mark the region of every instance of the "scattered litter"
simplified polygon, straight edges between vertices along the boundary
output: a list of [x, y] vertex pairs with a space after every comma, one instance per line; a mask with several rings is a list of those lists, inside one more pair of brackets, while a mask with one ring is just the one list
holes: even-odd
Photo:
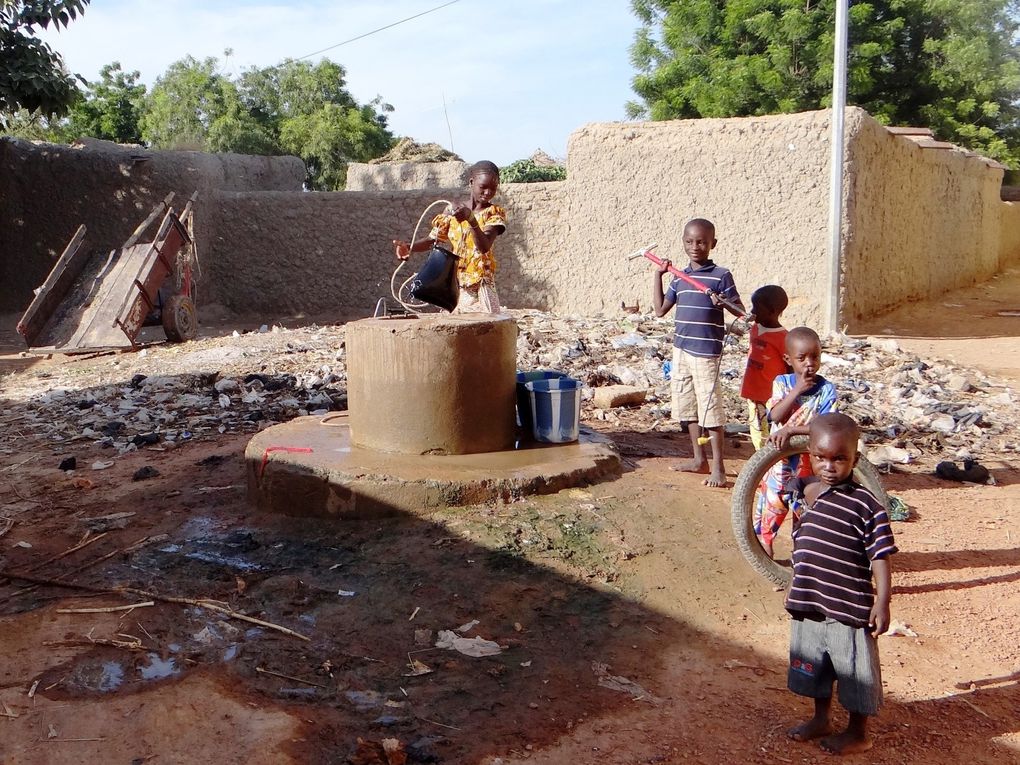
[[71, 471], [75, 470], [77, 466], [77, 461], [75, 456], [71, 456], [63, 459], [60, 461], [58, 468], [63, 471]]
[[456, 628], [456, 632], [463, 634], [471, 630], [479, 624], [480, 624], [480, 620], [474, 619]]
[[340, 589], [342, 590], [338, 590], [338, 596], [345, 597], [353, 597], [357, 594], [356, 591], [351, 591]]
[[973, 459], [964, 459], [962, 469], [957, 466], [955, 462], [945, 461], [938, 463], [935, 469], [935, 474], [942, 479], [954, 481], [981, 484], [994, 484], [994, 480], [988, 470], [982, 465]]
[[92, 463], [92, 469], [96, 471], [104, 470], [109, 468], [114, 465], [114, 461], [97, 461]]
[[432, 643], [433, 630], [426, 628], [414, 630], [414, 641], [416, 646], [430, 646]]
[[913, 461], [914, 457], [910, 452], [905, 449], [883, 444], [867, 450], [867, 459], [873, 464], [878, 467], [894, 464], [908, 464]]
[[598, 681], [598, 686], [612, 690], [630, 694], [634, 701], [646, 701], [653, 704], [660, 704], [662, 700], [649, 693], [640, 685], [625, 677], [609, 674], [610, 666], [597, 662], [592, 662], [592, 669]]
[[520, 665], [523, 668], [527, 668], [531, 666], [532, 664], [532, 660], [527, 660], [529, 661], [521, 662]]
[[346, 760], [350, 765], [405, 765], [408, 757], [403, 745], [398, 739], [383, 739], [379, 742], [358, 738], [355, 750]]
[[422, 662], [416, 659], [411, 659], [408, 665], [409, 671], [402, 676], [407, 677], [415, 677], [429, 674], [433, 672], [431, 668]]
[[132, 476], [132, 481], [139, 481], [144, 480], [161, 475], [158, 469], [147, 465], [141, 467], [134, 472]]
[[918, 634], [905, 623], [893, 620], [891, 623], [885, 635], [890, 636], [895, 636], [918, 637]]
[[32, 544], [26, 541], [22, 540], [14, 544], [13, 546], [19, 548], [26, 549], [30, 549], [33, 547]]
[[91, 518], [85, 518], [80, 521], [92, 532], [103, 532], [118, 529], [126, 528], [129, 519], [137, 513], [130, 511], [128, 512], [122, 512]]
[[498, 655], [502, 652], [501, 646], [493, 641], [487, 640], [477, 636], [473, 638], [467, 638], [459, 636], [454, 631], [446, 630], [440, 630], [434, 647], [449, 650], [454, 650], [462, 654], [476, 658]]
[[909, 520], [911, 511], [908, 505], [898, 496], [889, 495], [889, 504], [888, 516], [891, 521], [903, 522]]

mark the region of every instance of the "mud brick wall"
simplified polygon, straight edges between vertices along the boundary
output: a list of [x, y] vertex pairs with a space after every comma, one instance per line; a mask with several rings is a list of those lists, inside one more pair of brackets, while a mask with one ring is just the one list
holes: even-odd
[[[195, 223], [200, 222], [213, 189], [301, 189], [305, 173], [302, 161], [292, 157], [255, 157], [239, 155], [156, 151], [92, 140], [80, 147], [35, 143], [5, 138], [0, 140], [0, 311], [21, 311], [30, 303], [33, 289], [40, 285], [81, 223], [87, 227], [85, 246], [106, 252], [120, 245], [168, 192], [175, 191], [174, 207], [180, 212], [192, 192], [199, 191]], [[205, 251], [201, 228], [198, 224], [199, 251]]]
[[[336, 312], [345, 317], [370, 316], [379, 297], [390, 297], [390, 278], [397, 263], [393, 255], [392, 238], [410, 240], [415, 226], [426, 207], [437, 199], [457, 200], [466, 193], [460, 188], [401, 191], [349, 191], [330, 193], [290, 193], [286, 192], [216, 193], [209, 217], [195, 220], [205, 228], [209, 241], [205, 262], [205, 301], [219, 302], [235, 312], [261, 312], [267, 315]], [[507, 305], [554, 307], [548, 296], [555, 295], [543, 278], [545, 265], [565, 248], [565, 222], [542, 235], [563, 205], [562, 183], [509, 185], [498, 201], [505, 206], [512, 223], [509, 234], [498, 240], [500, 296]], [[415, 255], [399, 276], [402, 281], [424, 262], [424, 255]], [[437, 207], [426, 216], [418, 233], [419, 238], [427, 236], [431, 217], [442, 209]]]
[[881, 312], [905, 301], [933, 297], [957, 287], [973, 284], [997, 273], [1016, 252], [1016, 242], [1003, 241], [1003, 234], [1020, 223], [999, 195], [1003, 173], [980, 158], [957, 151], [921, 148], [906, 138], [892, 135], [863, 111], [855, 109], [848, 112], [844, 245], [842, 287], [843, 321], [849, 321]]
[[827, 267], [826, 253], [828, 138], [828, 114], [815, 113], [747, 119], [719, 119], [589, 125], [575, 132], [569, 141], [567, 179], [572, 258], [569, 268], [559, 270], [559, 304], [568, 311], [615, 311], [622, 301], [648, 306], [651, 300], [651, 265], [643, 259], [627, 262], [624, 255], [651, 242], [659, 243], [658, 254], [686, 265], [681, 242], [683, 226], [688, 219], [702, 216], [716, 223], [718, 243], [713, 259], [730, 270], [746, 303], [754, 288], [771, 282], [783, 285], [792, 298], [786, 322], [818, 324], [824, 317], [824, 293], [814, 285], [823, 284]]
[[1000, 220], [1000, 266], [1004, 268], [1020, 264], [1020, 202], [1003, 202], [1000, 208], [1001, 215]]
[[406, 162], [390, 162], [374, 164], [360, 163], [350, 163], [348, 167], [345, 190], [352, 191], [380, 191], [429, 189], [434, 190], [467, 187], [469, 164], [461, 161], [448, 161], [432, 163]]

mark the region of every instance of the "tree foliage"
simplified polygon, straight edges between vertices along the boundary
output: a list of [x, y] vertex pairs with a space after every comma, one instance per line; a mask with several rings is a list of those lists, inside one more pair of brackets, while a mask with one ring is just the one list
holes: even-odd
[[99, 81], [90, 83], [84, 93], [75, 101], [70, 110], [66, 124], [60, 127], [60, 131], [71, 140], [81, 136], [87, 136], [122, 143], [142, 143], [140, 120], [147, 87], [139, 83], [140, 72], [124, 72], [119, 62], [113, 62], [102, 67]]
[[[938, 135], [1015, 166], [1020, 165], [1020, 50], [1016, 46], [1020, 15], [1020, 0], [851, 0], [848, 101], [864, 108], [884, 123], [928, 126]], [[631, 0], [641, 25], [630, 53], [638, 73], [633, 84], [640, 101], [627, 104], [630, 116], [658, 119], [760, 115], [817, 109], [831, 105], [835, 0]]]
[[562, 165], [539, 165], [532, 159], [528, 158], [515, 161], [500, 169], [500, 183], [561, 181], [566, 178], [566, 168]]
[[393, 135], [387, 130], [385, 113], [392, 108], [378, 100], [360, 106], [346, 89], [344, 67], [325, 59], [316, 65], [287, 59], [279, 66], [246, 70], [236, 81], [218, 72], [218, 60], [212, 57], [199, 61], [189, 56], [171, 65], [149, 94], [141, 121], [143, 140], [157, 148], [175, 148], [255, 154], [294, 154], [304, 161], [308, 170], [307, 186], [317, 190], [331, 190], [344, 187], [348, 162], [365, 161], [385, 153], [393, 143]]
[[65, 113], [76, 97], [75, 78], [65, 71], [61, 57], [35, 35], [37, 29], [66, 27], [69, 23], [83, 13], [90, 0], [0, 0], [0, 126], [6, 126], [14, 113], [22, 109], [49, 117]]

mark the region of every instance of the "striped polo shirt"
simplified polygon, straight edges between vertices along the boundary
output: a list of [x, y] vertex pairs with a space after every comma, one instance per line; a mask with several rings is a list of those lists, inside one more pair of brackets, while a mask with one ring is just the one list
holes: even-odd
[[[713, 304], [709, 296], [678, 278], [674, 278], [664, 296], [666, 302], [674, 301], [676, 305], [674, 346], [692, 355], [708, 357], [718, 357], [722, 355], [723, 341], [725, 329], [723, 308]], [[741, 302], [731, 272], [709, 260], [700, 267], [694, 268], [689, 264], [683, 271], [726, 299], [735, 302]]]
[[[886, 510], [882, 504], [868, 489], [851, 480], [845, 483], [824, 489], [811, 508], [803, 513], [798, 528], [794, 531], [793, 576], [785, 607], [793, 615], [820, 614], [853, 627], [867, 627], [874, 602], [871, 561], [885, 558], [897, 551]], [[803, 487], [803, 481], [795, 481], [797, 488]]]

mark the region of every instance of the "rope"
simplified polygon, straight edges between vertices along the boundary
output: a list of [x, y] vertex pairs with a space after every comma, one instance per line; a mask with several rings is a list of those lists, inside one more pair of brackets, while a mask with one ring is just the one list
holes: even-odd
[[[398, 289], [396, 286], [397, 276], [407, 261], [400, 261], [392, 274], [390, 284], [392, 297], [407, 311], [416, 315], [420, 313], [420, 309], [427, 307], [429, 304], [419, 301], [412, 304], [404, 301], [400, 296], [417, 276], [417, 271], [402, 283]], [[452, 203], [447, 200], [440, 199], [435, 201], [426, 207], [414, 228], [410, 242], [411, 247], [417, 239], [418, 231], [428, 212], [440, 203], [452, 208]]]

